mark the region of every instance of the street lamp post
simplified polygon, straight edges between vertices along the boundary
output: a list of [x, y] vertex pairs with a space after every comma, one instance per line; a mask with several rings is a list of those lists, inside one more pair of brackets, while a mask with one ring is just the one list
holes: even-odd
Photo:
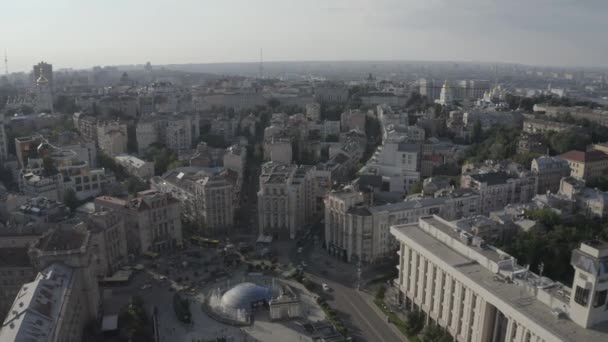
[[360, 290], [361, 280], [362, 271], [361, 268], [361, 262], [360, 257], [358, 261], [357, 274], [357, 288], [358, 292]]

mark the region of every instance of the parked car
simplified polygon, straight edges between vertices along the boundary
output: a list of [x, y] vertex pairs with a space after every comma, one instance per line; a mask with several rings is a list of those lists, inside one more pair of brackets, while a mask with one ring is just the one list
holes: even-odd
[[330, 287], [325, 283], [323, 283], [322, 286], [323, 291], [327, 291], [326, 292], [330, 291]]

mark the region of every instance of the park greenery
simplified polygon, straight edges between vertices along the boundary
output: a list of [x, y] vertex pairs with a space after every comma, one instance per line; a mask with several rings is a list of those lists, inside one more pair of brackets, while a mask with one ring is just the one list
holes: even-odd
[[188, 300], [183, 298], [176, 292], [173, 297], [173, 305], [174, 311], [178, 320], [183, 323], [191, 323], [191, 314]]
[[144, 342], [153, 340], [152, 330], [149, 317], [147, 315], [143, 306], [143, 300], [137, 296], [133, 296], [128, 305], [120, 312], [118, 321], [119, 327], [119, 341]]
[[592, 239], [608, 239], [608, 223], [597, 219], [593, 219], [581, 214], [569, 219], [562, 219], [549, 208], [528, 210], [524, 213], [526, 218], [539, 221], [543, 227], [539, 229], [532, 229], [528, 231], [520, 231], [513, 238], [508, 240], [501, 248], [516, 258], [520, 264], [530, 265], [531, 270], [539, 272], [542, 264], [543, 275], [566, 284], [571, 284], [574, 272], [572, 268], [564, 265], [569, 265], [572, 250], [579, 247], [580, 242]]

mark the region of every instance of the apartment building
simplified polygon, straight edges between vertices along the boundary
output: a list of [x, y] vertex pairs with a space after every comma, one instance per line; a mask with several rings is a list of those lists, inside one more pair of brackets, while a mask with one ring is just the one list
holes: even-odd
[[395, 241], [389, 233], [389, 226], [397, 224], [415, 222], [421, 217], [436, 214], [449, 219], [455, 219], [477, 215], [479, 210], [479, 197], [475, 192], [467, 190], [457, 190], [443, 194], [439, 197], [431, 198], [413, 199], [395, 203], [376, 205], [370, 202], [369, 196], [356, 190], [349, 186], [342, 190], [330, 192], [325, 201], [325, 240], [329, 253], [348, 262], [354, 262], [371, 263], [378, 262], [391, 255], [395, 247]]
[[399, 274], [395, 282], [399, 289], [399, 299], [406, 309], [424, 313], [427, 324], [435, 324], [445, 329], [457, 341], [513, 341], [517, 342], [602, 341], [608, 339], [608, 312], [606, 308], [608, 285], [604, 280], [608, 275], [603, 266], [608, 260], [608, 243], [594, 240], [584, 242], [572, 252], [571, 265], [576, 269], [572, 288], [533, 273], [526, 267], [518, 265], [512, 256], [486, 243], [483, 239], [460, 227], [437, 216], [422, 217], [418, 222], [391, 227], [391, 234], [398, 240]]
[[146, 180], [154, 176], [154, 162], [150, 162], [142, 160], [136, 157], [128, 155], [119, 155], [113, 158], [118, 165], [122, 166], [127, 173], [133, 176], [141, 179]]
[[100, 150], [104, 152], [107, 155], [113, 157], [122, 154], [127, 153], [127, 142], [128, 140], [127, 125], [118, 121], [97, 121], [97, 142]]
[[558, 193], [561, 179], [570, 175], [570, 167], [568, 161], [559, 157], [542, 156], [532, 160], [531, 166], [531, 170], [538, 178], [538, 188], [537, 190], [538, 194], [544, 194], [548, 192]]
[[167, 252], [179, 247], [183, 244], [180, 202], [169, 194], [151, 190], [139, 192], [136, 197], [130, 200], [125, 200], [108, 196], [102, 196], [95, 199], [95, 205], [96, 211], [113, 211], [119, 214], [124, 222], [126, 229], [125, 233], [128, 252], [138, 254], [150, 252], [157, 253]]
[[230, 177], [231, 172], [221, 169], [209, 169], [193, 167], [186, 167], [170, 170], [161, 177], [152, 177], [151, 182], [151, 187], [158, 191], [172, 195], [180, 204], [183, 217], [187, 220], [198, 225], [202, 234], [210, 236], [227, 234], [233, 228], [236, 205], [235, 190], [235, 182], [238, 177]]
[[487, 162], [481, 165], [472, 165], [468, 164], [463, 166], [463, 173], [461, 177], [461, 188], [467, 188], [475, 190], [479, 193], [481, 206], [480, 214], [489, 214], [489, 212], [502, 209], [508, 204], [523, 203], [530, 201], [537, 193], [538, 181], [538, 176], [528, 170], [523, 169], [522, 165], [505, 161], [500, 162]]
[[592, 180], [603, 175], [606, 170], [608, 170], [608, 155], [598, 150], [582, 151], [571, 150], [559, 156], [561, 158], [567, 161], [570, 166], [571, 171], [570, 175], [575, 178], [587, 181]]
[[294, 239], [299, 230], [307, 224], [311, 224], [316, 212], [316, 191], [314, 179], [314, 169], [309, 166], [286, 165], [269, 162], [263, 164], [259, 180], [260, 188], [257, 195], [258, 199], [258, 215], [260, 234], [283, 236]]
[[136, 136], [139, 154], [142, 155], [148, 148], [151, 144], [156, 143], [162, 144], [174, 151], [190, 149], [198, 141], [200, 137], [199, 116], [194, 114], [172, 113], [174, 114], [153, 114], [139, 121], [136, 127]]

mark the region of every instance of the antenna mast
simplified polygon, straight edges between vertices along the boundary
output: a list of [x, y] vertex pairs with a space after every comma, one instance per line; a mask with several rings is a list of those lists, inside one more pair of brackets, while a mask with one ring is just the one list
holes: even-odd
[[8, 63], [7, 52], [5, 48], [4, 60], [5, 72], [5, 76], [8, 76]]
[[263, 56], [263, 48], [260, 48], [260, 59], [259, 72], [259, 76], [260, 78], [264, 78], [264, 73]]

